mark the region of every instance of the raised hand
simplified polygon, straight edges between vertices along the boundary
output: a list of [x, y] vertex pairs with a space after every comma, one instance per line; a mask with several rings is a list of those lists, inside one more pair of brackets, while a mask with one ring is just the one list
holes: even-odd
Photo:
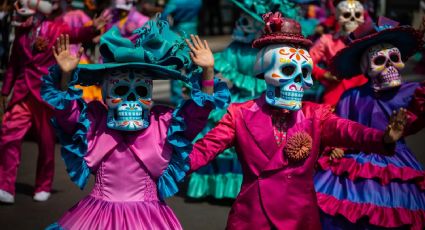
[[71, 54], [69, 45], [69, 35], [65, 35], [65, 37], [62, 33], [59, 38], [57, 40], [56, 46], [53, 46], [53, 54], [62, 72], [61, 87], [62, 90], [65, 90], [69, 81], [70, 80], [72, 71], [76, 68], [84, 51], [84, 48], [80, 46], [78, 53], [75, 55]]
[[403, 108], [401, 108], [397, 111], [393, 111], [393, 113], [391, 117], [387, 127], [385, 131], [384, 139], [384, 143], [389, 144], [394, 143], [400, 139], [403, 135], [407, 121], [407, 110]]
[[105, 13], [105, 11], [104, 11], [99, 15], [101, 16], [97, 17], [95, 16], [93, 20], [93, 27], [97, 29], [98, 30], [100, 30], [104, 28], [106, 24], [110, 22], [112, 18], [112, 14]]
[[56, 46], [53, 46], [53, 54], [60, 68], [63, 73], [71, 73], [77, 66], [80, 60], [81, 56], [84, 51], [84, 47], [81, 47], [76, 55], [71, 54], [69, 45], [69, 35], [65, 35], [65, 37], [62, 33], [58, 39], [57, 38]]
[[211, 50], [206, 40], [202, 42], [198, 35], [194, 36], [195, 35], [191, 35], [191, 41], [188, 39], [186, 39], [186, 42], [191, 50], [190, 55], [194, 63], [204, 69], [204, 71], [209, 68], [212, 69], [214, 66], [214, 58]]

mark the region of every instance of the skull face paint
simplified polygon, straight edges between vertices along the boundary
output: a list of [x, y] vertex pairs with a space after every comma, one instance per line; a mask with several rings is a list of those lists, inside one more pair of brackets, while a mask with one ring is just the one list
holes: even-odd
[[364, 23], [364, 8], [362, 4], [358, 1], [354, 0], [347, 0], [339, 3], [336, 8], [336, 14], [338, 22], [341, 27], [342, 31], [346, 34], [348, 34], [352, 32], [360, 25]]
[[398, 48], [392, 45], [387, 43], [383, 43], [370, 47], [362, 57], [362, 65], [361, 65], [363, 73], [367, 73], [367, 76], [371, 79], [374, 90], [377, 91], [384, 90], [400, 86], [402, 83], [400, 72], [404, 67], [405, 65], [401, 58], [401, 54]]
[[238, 20], [237, 19], [236, 24], [232, 35], [234, 40], [245, 43], [251, 43], [252, 41], [260, 36], [262, 30], [263, 24], [252, 17], [244, 13], [242, 13]]
[[121, 9], [121, 10], [130, 11], [131, 9], [135, 4], [135, 0], [115, 0], [114, 3], [114, 8]]
[[146, 79], [142, 71], [138, 70], [117, 69], [109, 71], [103, 87], [103, 95], [108, 108], [107, 127], [113, 129], [124, 131], [135, 131], [144, 129], [149, 126], [149, 113], [152, 103], [152, 80]]
[[47, 15], [52, 13], [53, 7], [50, 1], [34, 0], [17, 0], [14, 4], [14, 15], [11, 23], [13, 26], [22, 27], [28, 27], [32, 25], [33, 19], [32, 15], [33, 16], [38, 12]]
[[266, 102], [271, 105], [280, 108], [295, 111], [301, 109], [302, 105], [302, 98], [304, 93], [304, 89], [313, 86], [313, 81], [311, 75], [313, 66], [313, 62], [307, 50], [306, 49], [288, 44], [289, 45], [271, 45], [264, 48], [258, 53], [254, 70], [257, 75], [263, 74], [267, 85], [266, 94]]

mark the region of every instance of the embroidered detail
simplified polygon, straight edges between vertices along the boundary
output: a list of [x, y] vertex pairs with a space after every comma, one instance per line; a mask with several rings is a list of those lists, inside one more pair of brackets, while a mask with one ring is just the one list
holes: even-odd
[[287, 126], [286, 121], [287, 115], [289, 112], [290, 111], [278, 109], [280, 110], [272, 110], [272, 122], [273, 126], [274, 134], [276, 141], [277, 145], [280, 146], [283, 144], [286, 139]]
[[302, 131], [303, 132], [298, 132], [296, 133], [288, 139], [287, 143], [284, 149], [284, 152], [288, 158], [289, 161], [294, 162], [299, 162], [304, 160], [308, 158], [310, 154], [310, 152], [312, 148], [312, 140], [311, 136], [307, 133]]

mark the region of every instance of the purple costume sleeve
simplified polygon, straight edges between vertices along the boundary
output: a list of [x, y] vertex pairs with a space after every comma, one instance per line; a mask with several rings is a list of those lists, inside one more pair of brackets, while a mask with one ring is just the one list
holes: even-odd
[[199, 106], [195, 103], [193, 101], [189, 101], [180, 111], [181, 115], [185, 121], [186, 125], [187, 123], [187, 127], [185, 130], [183, 135], [189, 140], [193, 140], [202, 130], [206, 125], [208, 117], [210, 113], [213, 108], [211, 104], [207, 103], [204, 107]]

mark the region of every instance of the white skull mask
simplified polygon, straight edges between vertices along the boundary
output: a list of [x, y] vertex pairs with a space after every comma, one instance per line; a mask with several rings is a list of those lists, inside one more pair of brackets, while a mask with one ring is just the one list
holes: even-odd
[[115, 0], [114, 4], [114, 8], [121, 9], [121, 10], [130, 11], [131, 9], [135, 4], [135, 0]]
[[103, 93], [108, 109], [107, 127], [113, 129], [125, 131], [135, 131], [144, 129], [149, 126], [149, 113], [152, 103], [152, 80], [146, 79], [142, 71], [134, 69], [129, 70], [127, 69], [116, 69], [108, 72], [108, 75], [103, 86]]
[[340, 2], [337, 6], [336, 15], [340, 26], [342, 31], [346, 34], [348, 34], [352, 32], [360, 25], [364, 23], [364, 8], [362, 4], [358, 1], [354, 0], [348, 0]]
[[370, 47], [365, 53], [362, 58], [361, 65], [363, 73], [367, 73], [367, 76], [371, 79], [372, 83], [372, 87], [377, 91], [388, 89], [400, 86], [402, 82], [400, 72], [404, 67], [405, 65], [401, 58], [401, 54], [398, 48], [392, 45], [387, 43], [383, 43]]
[[21, 27], [26, 27], [31, 26], [31, 25], [33, 21], [33, 17], [37, 12], [46, 15], [51, 14], [53, 7], [50, 1], [32, 0], [17, 0], [14, 4], [15, 9], [14, 14], [11, 25]]
[[291, 45], [285, 45], [278, 44], [265, 47], [258, 53], [254, 70], [257, 75], [263, 75], [267, 85], [266, 94], [266, 102], [271, 105], [276, 107], [294, 111], [302, 108], [302, 98], [304, 93], [304, 89], [313, 86], [313, 81], [311, 75], [313, 66], [313, 62], [307, 50], [302, 48]]
[[237, 21], [233, 32], [233, 38], [234, 40], [246, 43], [251, 43], [254, 39], [258, 38], [261, 33], [263, 25], [262, 23], [256, 20], [252, 17], [244, 13], [243, 12]]

